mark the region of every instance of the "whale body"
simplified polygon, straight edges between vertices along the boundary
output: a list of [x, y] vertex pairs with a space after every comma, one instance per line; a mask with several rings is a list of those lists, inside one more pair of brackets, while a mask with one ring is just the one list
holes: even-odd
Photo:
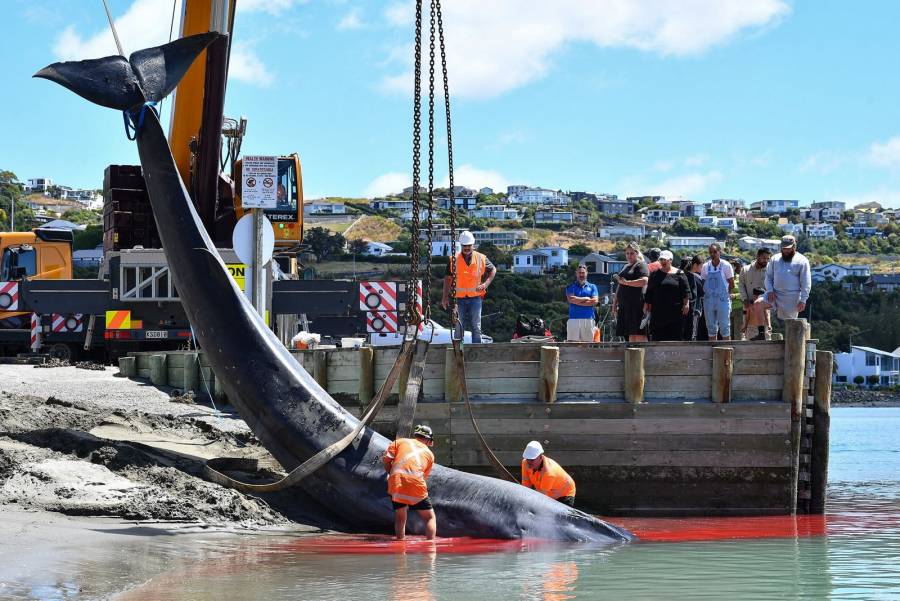
[[[352, 431], [358, 419], [340, 406], [297, 362], [258, 315], [228, 273], [191, 202], [156, 114], [143, 104], [160, 100], [172, 90], [195, 58], [222, 33], [208, 33], [183, 38], [172, 43], [134, 53], [128, 60], [118, 56], [86, 61], [54, 63], [34, 75], [58, 83], [96, 104], [143, 115], [135, 137], [152, 207], [172, 277], [194, 332], [227, 396], [259, 440], [288, 471]], [[428, 480], [429, 494], [437, 514], [439, 535], [493, 538], [532, 538], [617, 544], [634, 539], [629, 532], [560, 503], [522, 485], [435, 465]], [[391, 533], [394, 517], [381, 458], [390, 441], [367, 427], [342, 453], [300, 483], [305, 503], [317, 505], [303, 509], [342, 530], [364, 533]], [[419, 534], [425, 529], [417, 516], [411, 516], [408, 529]]]

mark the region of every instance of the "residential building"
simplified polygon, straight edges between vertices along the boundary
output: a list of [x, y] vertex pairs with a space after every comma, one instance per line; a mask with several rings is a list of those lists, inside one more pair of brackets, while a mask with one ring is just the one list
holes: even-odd
[[704, 205], [690, 200], [676, 200], [669, 203], [669, 208], [673, 210], [677, 210], [681, 212], [682, 216], [689, 217], [701, 217], [706, 215], [706, 209]]
[[411, 211], [413, 208], [413, 204], [411, 200], [401, 199], [396, 199], [381, 198], [372, 200], [368, 203], [371, 209], [379, 211], [389, 210], [398, 211]]
[[541, 188], [526, 187], [524, 190], [519, 190], [514, 193], [510, 193], [507, 200], [512, 204], [539, 205], [567, 206], [571, 203], [571, 199], [565, 194], [559, 191]]
[[609, 275], [618, 273], [626, 266], [626, 261], [618, 259], [597, 253], [590, 253], [583, 258], [581, 262], [585, 264], [589, 275]]
[[626, 199], [619, 199], [614, 195], [602, 195], [598, 197], [597, 206], [600, 213], [607, 215], [614, 215], [629, 216], [634, 214], [636, 210], [636, 204]]
[[[403, 221], [412, 221], [414, 213], [411, 209], [400, 213], [399, 218]], [[428, 209], [420, 209], [419, 214], [419, 218], [420, 222], [424, 222], [428, 217]]]
[[649, 209], [644, 212], [643, 218], [646, 223], [663, 224], [671, 224], [682, 216], [681, 212], [676, 210], [660, 209]]
[[806, 225], [806, 233], [809, 238], [816, 239], [834, 239], [836, 236], [834, 228], [832, 224], [824, 223], [814, 223]]
[[636, 205], [643, 203], [648, 205], [661, 204], [666, 202], [666, 198], [663, 196], [639, 196], [637, 197], [628, 197], [626, 200], [631, 202]]
[[513, 247], [522, 246], [527, 240], [527, 232], [523, 230], [507, 230], [503, 231], [472, 231], [477, 245], [489, 242], [502, 247]]
[[[477, 196], [473, 194], [471, 195], [466, 194], [458, 196], [454, 195], [453, 202], [458, 210], [468, 211], [475, 208], [477, 203]], [[440, 197], [436, 199], [436, 204], [440, 209], [449, 210], [451, 205], [450, 203], [450, 199], [446, 197]]]
[[521, 250], [514, 252], [512, 269], [512, 273], [538, 275], [554, 269], [558, 269], [568, 264], [568, 250], [558, 246]]
[[[450, 241], [450, 228], [448, 224], [438, 223], [432, 223], [432, 241]], [[419, 240], [427, 240], [427, 225], [424, 220], [420, 220]], [[461, 229], [457, 231], [460, 233]]]
[[871, 273], [869, 266], [855, 265], [843, 265], [832, 263], [811, 267], [811, 275], [813, 283], [819, 283], [827, 281], [839, 282], [848, 276], [857, 277], [870, 277]]
[[[449, 238], [437, 241], [433, 240], [431, 244], [431, 256], [442, 256], [444, 257], [461, 252], [461, 246], [458, 242], [452, 243]], [[455, 251], [452, 250], [455, 246]]]
[[727, 216], [743, 217], [747, 215], [746, 201], [739, 199], [715, 199], [709, 203], [708, 211]]
[[865, 284], [866, 289], [871, 292], [880, 291], [889, 293], [900, 289], [900, 274], [874, 274]]
[[790, 210], [799, 208], [799, 200], [790, 200], [779, 199], [775, 200], [763, 200], [755, 202], [751, 204], [751, 210], [764, 214], [770, 215], [787, 213]]
[[473, 189], [471, 189], [464, 186], [459, 185], [455, 185], [452, 189], [453, 197], [462, 196], [469, 197], [467, 196], [475, 197], [478, 193]]
[[341, 203], [312, 202], [304, 206], [310, 215], [342, 215], [347, 213], [345, 204]]
[[796, 237], [801, 236], [804, 232], [804, 224], [800, 223], [793, 223], [787, 222], [785, 223], [779, 224], [778, 228], [779, 227], [785, 235], [792, 235]]
[[733, 217], [702, 216], [698, 218], [698, 224], [701, 226], [726, 229], [734, 232], [738, 230], [738, 223], [737, 218]]
[[844, 233], [849, 237], [855, 238], [874, 237], [881, 237], [883, 233], [873, 226], [855, 225], [844, 228]]
[[853, 221], [854, 225], [866, 225], [870, 226], [885, 225], [890, 222], [887, 216], [880, 212], [859, 211], [858, 210], [853, 212]]
[[478, 193], [482, 195], [493, 195], [494, 193], [493, 189], [489, 187], [481, 187], [483, 188], [479, 189]]
[[72, 263], [74, 267], [91, 268], [99, 267], [102, 262], [104, 255], [103, 245], [101, 244], [92, 249], [78, 250], [72, 252]]
[[[414, 189], [413, 185], [408, 187], [404, 188], [401, 195], [407, 197], [412, 197]], [[427, 189], [419, 184], [418, 191], [420, 195], [427, 194]]]
[[89, 204], [98, 199], [102, 199], [102, 196], [96, 190], [82, 189], [73, 189], [68, 187], [62, 186], [60, 190], [59, 198], [61, 199], [77, 201], [83, 204]]
[[669, 248], [673, 250], [689, 248], [705, 248], [718, 241], [716, 238], [711, 236], [670, 236], [667, 241]]
[[47, 195], [51, 187], [53, 187], [53, 180], [49, 178], [30, 178], [27, 181], [25, 192], [29, 194], [40, 193]]
[[600, 238], [613, 240], [622, 239], [636, 240], [646, 237], [646, 226], [642, 224], [640, 225], [615, 225], [605, 226], [599, 229], [597, 236]]
[[367, 246], [366, 250], [363, 254], [370, 256], [383, 256], [393, 251], [392, 247], [386, 244], [378, 242], [367, 241]]
[[507, 196], [513, 196], [523, 192], [529, 188], [529, 186], [523, 185], [511, 185], [507, 187]]
[[766, 248], [775, 253], [780, 252], [780, 240], [768, 239], [763, 239], [750, 236], [744, 236], [738, 240], [738, 246], [741, 250], [748, 251], [757, 251], [762, 248]]
[[877, 378], [878, 386], [890, 386], [900, 384], [900, 354], [862, 346], [851, 346], [850, 352], [837, 353], [834, 357], [837, 369], [834, 378], [837, 383], [853, 384], [857, 376], [865, 378], [865, 385], [870, 386], [869, 377]]
[[573, 223], [574, 219], [574, 213], [571, 211], [543, 210], [537, 210], [535, 213], [535, 223], [542, 223], [546, 224], [551, 223]]
[[520, 211], [516, 208], [500, 204], [494, 205], [481, 205], [481, 206], [469, 211], [469, 215], [474, 218], [498, 220], [499, 221], [513, 221], [521, 219]]

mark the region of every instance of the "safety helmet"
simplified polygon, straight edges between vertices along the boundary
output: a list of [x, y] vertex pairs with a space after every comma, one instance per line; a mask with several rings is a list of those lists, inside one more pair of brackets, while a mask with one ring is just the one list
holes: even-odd
[[474, 235], [470, 232], [466, 230], [461, 233], [459, 237], [459, 243], [462, 245], [474, 245], [475, 241]]
[[432, 430], [429, 426], [420, 424], [415, 427], [414, 434], [415, 436], [419, 436], [425, 438], [429, 440], [433, 440], [433, 434]]
[[541, 444], [537, 441], [530, 441], [527, 445], [523, 453], [523, 458], [527, 460], [531, 460], [535, 459], [543, 454], [544, 450]]

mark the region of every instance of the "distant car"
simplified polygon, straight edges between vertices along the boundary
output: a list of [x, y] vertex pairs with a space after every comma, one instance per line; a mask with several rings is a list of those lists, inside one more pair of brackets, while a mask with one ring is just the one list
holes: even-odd
[[[422, 331], [419, 335], [420, 340], [430, 341], [435, 344], [451, 344], [451, 330], [431, 320], [424, 327]], [[403, 339], [403, 335], [399, 333], [373, 333], [369, 335], [369, 341], [372, 346], [396, 346], [402, 344]], [[471, 331], [465, 331], [463, 343], [471, 343]], [[493, 339], [489, 336], [482, 334], [482, 343], [488, 344], [493, 343]], [[432, 337], [432, 329], [434, 333]]]

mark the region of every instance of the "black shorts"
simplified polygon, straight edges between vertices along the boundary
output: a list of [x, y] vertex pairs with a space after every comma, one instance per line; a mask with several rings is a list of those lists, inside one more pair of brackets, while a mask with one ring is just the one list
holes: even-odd
[[395, 511], [403, 508], [408, 507], [415, 510], [433, 510], [433, 504], [427, 496], [426, 498], [413, 505], [410, 505], [403, 503], [396, 502], [392, 500], [392, 504]]
[[574, 508], [574, 504], [575, 498], [574, 496], [565, 496], [558, 499], [557, 499], [559, 502], [567, 505]]

